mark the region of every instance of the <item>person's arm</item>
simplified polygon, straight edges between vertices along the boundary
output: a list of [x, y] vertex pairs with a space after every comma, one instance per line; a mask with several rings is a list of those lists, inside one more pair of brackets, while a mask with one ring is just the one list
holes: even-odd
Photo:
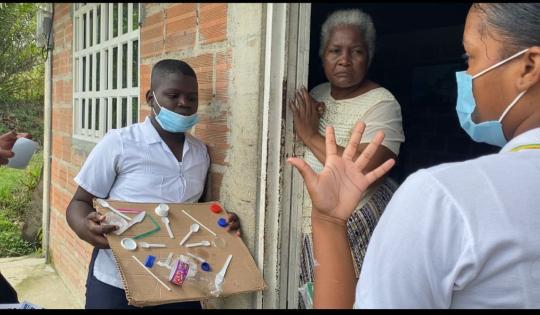
[[68, 224], [73, 231], [83, 240], [98, 248], [109, 248], [108, 242], [104, 234], [110, 233], [115, 230], [118, 226], [101, 224], [105, 217], [97, 212], [93, 207], [92, 198], [107, 198], [115, 182], [117, 175], [117, 171], [122, 150], [122, 145], [121, 140], [118, 134], [115, 130], [110, 130], [94, 148], [89, 155], [79, 173], [74, 179], [78, 187], [67, 208], [66, 213], [66, 217]]
[[358, 123], [355, 127], [349, 143], [340, 157], [337, 153], [336, 143], [333, 127], [326, 127], [326, 157], [324, 169], [317, 175], [306, 162], [298, 158], [291, 158], [287, 161], [297, 168], [303, 177], [313, 203], [312, 216], [315, 266], [314, 297], [314, 307], [319, 308], [352, 308], [354, 301], [354, 287], [356, 280], [349, 246], [346, 235], [345, 223], [369, 186], [388, 172], [395, 163], [391, 158], [370, 172], [363, 173], [384, 137], [384, 133], [378, 132], [371, 143], [362, 152], [357, 159], [353, 159], [366, 124]]
[[108, 241], [104, 234], [111, 233], [119, 227], [113, 225], [100, 224], [106, 217], [97, 212], [92, 205], [92, 199], [97, 197], [78, 186], [77, 190], [67, 208], [66, 214], [66, 218], [69, 226], [77, 235], [81, 239], [98, 248], [110, 248]]
[[[303, 88], [296, 94], [294, 101], [290, 103], [290, 107], [293, 112], [297, 134], [305, 145], [309, 148], [318, 160], [324, 165], [326, 157], [325, 146], [325, 137], [321, 135], [318, 131], [320, 116], [320, 112], [317, 108], [319, 103], [308, 93], [307, 89]], [[381, 145], [366, 167], [365, 171], [369, 172], [388, 159], [397, 159], [397, 155], [385, 146]], [[369, 143], [361, 143], [358, 146], [353, 158], [356, 159], [361, 153], [367, 147]], [[341, 157], [345, 149], [337, 144], [337, 155]], [[363, 120], [368, 125], [371, 121], [370, 115], [366, 115]], [[383, 128], [382, 132], [387, 132]]]
[[326, 216], [320, 215], [321, 210], [313, 209], [313, 213], [311, 218], [314, 256], [315, 261], [314, 274], [314, 295], [313, 304], [314, 308], [351, 308], [354, 302], [355, 294], [356, 278], [347, 233], [346, 221]]

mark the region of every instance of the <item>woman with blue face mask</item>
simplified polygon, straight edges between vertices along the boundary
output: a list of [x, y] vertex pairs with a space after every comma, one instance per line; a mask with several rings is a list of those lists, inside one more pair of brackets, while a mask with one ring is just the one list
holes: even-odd
[[468, 58], [468, 70], [456, 74], [458, 89], [456, 111], [461, 125], [474, 141], [487, 143], [501, 147], [500, 152], [464, 162], [449, 163], [418, 171], [407, 178], [395, 194], [382, 215], [369, 244], [356, 290], [353, 266], [347, 244], [346, 221], [368, 186], [389, 171], [395, 162], [390, 159], [369, 173], [363, 171], [385, 136], [380, 132], [356, 160], [354, 154], [366, 125], [358, 124], [342, 156], [337, 155], [334, 132], [330, 126], [326, 132], [326, 163], [321, 173], [317, 174], [302, 160], [293, 157], [289, 160], [302, 174], [313, 202], [312, 221], [315, 258], [314, 307], [326, 308], [540, 308], [540, 302], [540, 125], [540, 3], [488, 3], [472, 5], [467, 17], [462, 41]]

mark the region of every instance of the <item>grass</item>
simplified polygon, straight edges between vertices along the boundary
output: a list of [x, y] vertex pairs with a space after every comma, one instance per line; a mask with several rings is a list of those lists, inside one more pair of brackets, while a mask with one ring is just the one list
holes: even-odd
[[31, 199], [32, 193], [37, 186], [39, 182], [43, 165], [43, 155], [40, 150], [32, 158], [27, 168], [22, 170], [4, 167], [0, 167], [0, 257], [15, 257], [29, 254], [41, 248], [41, 240], [38, 239], [34, 244], [28, 242], [23, 239], [21, 234], [21, 230], [24, 223], [26, 211], [28, 210]]

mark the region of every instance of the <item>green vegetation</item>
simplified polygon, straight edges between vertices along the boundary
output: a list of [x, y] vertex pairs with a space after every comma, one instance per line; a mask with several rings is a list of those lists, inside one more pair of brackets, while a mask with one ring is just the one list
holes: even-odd
[[6, 103], [18, 102], [22, 101], [27, 102], [41, 102], [43, 98], [44, 84], [44, 53], [42, 49], [37, 47], [35, 42], [36, 24], [36, 17], [39, 4], [35, 3], [3, 3], [0, 7], [0, 35], [0, 79], [0, 100]]
[[[38, 143], [43, 144], [43, 114], [44, 68], [45, 54], [43, 49], [37, 47], [35, 42], [37, 10], [40, 4], [36, 3], [0, 3], [0, 134], [13, 130], [30, 133]], [[33, 192], [39, 182], [43, 165], [42, 152], [37, 152], [32, 159], [27, 169], [23, 170], [0, 167], [0, 257], [26, 255], [41, 247], [40, 232], [33, 243], [26, 242], [22, 237], [21, 230], [26, 220]]]
[[21, 170], [4, 167], [0, 167], [0, 257], [11, 257], [25, 255], [33, 252], [41, 248], [41, 240], [38, 233], [37, 239], [33, 243], [29, 243], [22, 239], [21, 230], [25, 220], [27, 211], [30, 205], [31, 197], [32, 193], [37, 186], [40, 180], [43, 162], [43, 156], [42, 152], [37, 152], [32, 158], [29, 165], [26, 169]]

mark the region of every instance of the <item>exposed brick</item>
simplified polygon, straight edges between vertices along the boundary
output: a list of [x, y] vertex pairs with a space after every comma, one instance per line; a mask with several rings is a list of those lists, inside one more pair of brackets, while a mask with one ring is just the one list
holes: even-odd
[[215, 90], [216, 98], [222, 101], [227, 101], [228, 97], [228, 90], [229, 74], [232, 62], [230, 53], [229, 52], [225, 53], [216, 53], [216, 65]]
[[190, 17], [195, 17], [196, 15], [196, 4], [194, 3], [179, 3], [181, 4], [176, 4], [169, 6], [166, 10], [166, 14], [167, 20], [184, 19]]
[[166, 12], [165, 43], [165, 51], [168, 52], [176, 51], [193, 47], [195, 44], [196, 20], [196, 5], [193, 3], [184, 3], [182, 4], [175, 4], [167, 8]]
[[226, 40], [227, 32], [227, 3], [202, 3], [200, 6], [200, 40], [202, 44], [206, 44]]
[[[208, 123], [200, 122], [197, 126], [196, 131], [194, 135], [195, 136], [200, 139], [207, 144], [212, 145], [221, 141], [227, 141], [227, 133], [222, 131], [216, 130], [217, 128], [210, 129]], [[227, 127], [222, 125], [222, 128], [225, 129]]]
[[71, 5], [73, 4], [65, 3], [56, 3], [54, 4], [55, 16], [55, 20], [61, 20], [66, 17], [69, 13], [71, 9]]
[[67, 184], [66, 189], [72, 193], [73, 194], [74, 194], [76, 190], [78, 185], [74, 180], [74, 179], [78, 172], [77, 172], [71, 168], [68, 168], [67, 175]]
[[[53, 156], [58, 157], [56, 158], [61, 158], [62, 154], [63, 144], [63, 137], [53, 134], [52, 139], [52, 152]], [[55, 164], [53, 160], [52, 168], [54, 169], [55, 168]]]
[[163, 34], [164, 16], [163, 12], [159, 12], [154, 14], [150, 15], [145, 18], [141, 27], [140, 39], [141, 41], [141, 57], [144, 58], [161, 54], [163, 49]]
[[230, 146], [226, 144], [212, 143], [207, 143], [208, 145], [210, 158], [212, 162], [213, 163], [225, 166], [229, 165], [225, 161], [229, 147]]
[[183, 59], [196, 71], [199, 88], [199, 103], [203, 104], [211, 99], [213, 95], [213, 54], [204, 54], [194, 57]]
[[214, 172], [210, 172], [210, 184], [211, 188], [210, 190], [210, 194], [208, 197], [209, 200], [219, 200], [220, 194], [220, 190], [223, 178], [223, 174], [218, 173]]
[[154, 56], [159, 55], [162, 53], [163, 49], [163, 40], [160, 38], [153, 40], [147, 40], [142, 42], [141, 49], [141, 56], [142, 58], [146, 58]]

